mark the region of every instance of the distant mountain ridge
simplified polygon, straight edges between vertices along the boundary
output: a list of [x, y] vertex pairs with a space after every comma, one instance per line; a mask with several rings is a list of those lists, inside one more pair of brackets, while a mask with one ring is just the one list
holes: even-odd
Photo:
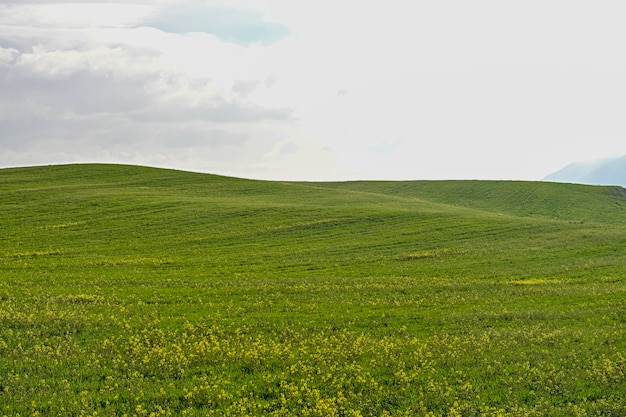
[[594, 185], [617, 185], [626, 187], [626, 155], [620, 157], [590, 161], [573, 163], [545, 177], [544, 181], [563, 182], [576, 183]]

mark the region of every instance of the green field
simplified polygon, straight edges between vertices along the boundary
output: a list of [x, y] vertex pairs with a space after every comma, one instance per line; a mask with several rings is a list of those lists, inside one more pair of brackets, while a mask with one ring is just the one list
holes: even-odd
[[0, 169], [0, 415], [187, 416], [626, 416], [626, 191], [620, 188], [534, 182], [446, 181], [309, 183], [256, 181], [169, 170], [119, 165], [69, 165]]

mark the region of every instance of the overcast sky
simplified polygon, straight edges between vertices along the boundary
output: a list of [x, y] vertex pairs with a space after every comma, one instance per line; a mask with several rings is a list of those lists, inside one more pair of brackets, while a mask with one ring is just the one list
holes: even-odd
[[626, 154], [626, 1], [395, 0], [375, 1], [332, 0], [126, 0], [69, 2], [54, 0], [0, 0], [0, 167], [77, 162], [115, 162], [156, 166], [252, 178], [297, 180], [394, 179], [540, 179], [572, 162]]

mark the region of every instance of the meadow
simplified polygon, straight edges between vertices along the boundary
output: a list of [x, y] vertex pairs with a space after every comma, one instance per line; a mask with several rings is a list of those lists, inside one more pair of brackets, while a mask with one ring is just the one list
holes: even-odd
[[626, 416], [626, 191], [622, 188], [536, 182], [490, 181], [371, 181], [334, 183], [257, 181], [145, 167], [89, 164], [0, 169], [0, 416]]

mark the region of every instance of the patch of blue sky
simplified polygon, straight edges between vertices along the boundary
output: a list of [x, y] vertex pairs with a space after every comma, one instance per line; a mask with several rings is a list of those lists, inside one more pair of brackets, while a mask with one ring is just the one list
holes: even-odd
[[272, 44], [289, 35], [290, 30], [283, 25], [265, 20], [260, 12], [224, 6], [211, 2], [190, 2], [186, 4], [178, 4], [174, 7], [165, 9], [162, 13], [143, 24], [171, 33], [179, 33], [202, 32], [214, 35], [223, 41], [238, 44], [246, 47], [256, 43], [267, 45]]

